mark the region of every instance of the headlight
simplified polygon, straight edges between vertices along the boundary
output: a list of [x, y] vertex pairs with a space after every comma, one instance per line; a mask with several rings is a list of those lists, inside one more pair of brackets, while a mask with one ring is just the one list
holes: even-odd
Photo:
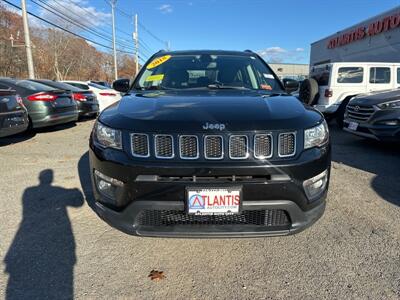
[[327, 142], [329, 138], [329, 134], [328, 127], [325, 120], [322, 123], [314, 127], [305, 130], [304, 133], [304, 148], [306, 149], [318, 146], [322, 146], [323, 145]]
[[382, 103], [377, 105], [379, 108], [384, 109], [400, 109], [400, 100], [394, 100], [396, 101], [391, 101]]
[[95, 129], [95, 138], [96, 142], [105, 147], [109, 147], [117, 149], [122, 149], [122, 144], [121, 131], [105, 126], [98, 122], [97, 123]]

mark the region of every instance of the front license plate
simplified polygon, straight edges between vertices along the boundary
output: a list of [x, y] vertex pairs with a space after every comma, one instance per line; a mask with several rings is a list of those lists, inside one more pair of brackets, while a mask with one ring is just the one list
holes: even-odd
[[98, 110], [98, 105], [92, 105], [92, 110]]
[[240, 210], [241, 196], [241, 187], [229, 187], [225, 188], [187, 188], [187, 206], [189, 214], [202, 215], [221, 215], [238, 214]]
[[348, 125], [348, 129], [355, 131], [356, 131], [358, 127], [358, 123], [356, 122], [350, 122]]

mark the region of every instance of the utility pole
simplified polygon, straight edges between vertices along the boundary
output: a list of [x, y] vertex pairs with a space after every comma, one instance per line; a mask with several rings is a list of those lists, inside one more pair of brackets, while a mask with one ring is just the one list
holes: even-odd
[[166, 50], [168, 51], [172, 50], [170, 48], [170, 41], [167, 41], [166, 46]]
[[22, 17], [23, 21], [24, 35], [26, 52], [28, 68], [28, 75], [30, 79], [35, 79], [33, 61], [32, 54], [32, 50], [30, 37], [28, 20], [26, 6], [26, 0], [21, 0]]
[[138, 17], [136, 13], [134, 17], [134, 22], [135, 30], [133, 34], [133, 37], [135, 45], [135, 76], [137, 76], [139, 68], [139, 49], [138, 32]]
[[118, 78], [118, 74], [117, 59], [116, 43], [115, 26], [115, 9], [116, 1], [118, 0], [111, 0], [112, 16], [112, 37], [113, 47], [114, 65], [114, 70], [115, 80], [119, 79]]

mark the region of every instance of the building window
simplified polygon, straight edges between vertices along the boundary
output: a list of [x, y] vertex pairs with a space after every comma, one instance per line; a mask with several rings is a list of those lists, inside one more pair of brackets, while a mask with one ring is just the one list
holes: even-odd
[[374, 67], [370, 68], [370, 77], [369, 82], [375, 84], [381, 84], [390, 83], [390, 79], [391, 75], [390, 72], [390, 68], [386, 67]]
[[339, 68], [338, 73], [337, 83], [362, 83], [363, 81], [363, 68], [361, 67], [343, 67]]

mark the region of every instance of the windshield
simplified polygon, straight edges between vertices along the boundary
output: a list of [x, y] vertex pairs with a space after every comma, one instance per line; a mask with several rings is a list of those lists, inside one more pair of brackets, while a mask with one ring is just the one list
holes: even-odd
[[20, 80], [15, 83], [15, 84], [20, 87], [33, 91], [38, 92], [46, 91], [50, 91], [55, 90], [55, 88], [39, 83], [27, 80]]
[[92, 87], [103, 90], [107, 90], [110, 88], [94, 83], [91, 82], [87, 84], [91, 87]]
[[52, 87], [62, 90], [76, 92], [82, 92], [83, 90], [76, 87], [62, 82], [58, 82], [47, 80], [42, 80], [44, 81], [40, 81], [40, 83]]
[[240, 89], [263, 90], [273, 92], [282, 92], [281, 86], [269, 68], [256, 56], [232, 55], [212, 55], [205, 54], [201, 55], [167, 55], [155, 58], [146, 66], [136, 84], [135, 88], [144, 90], [161, 89], [215, 89], [223, 88], [232, 89]]

